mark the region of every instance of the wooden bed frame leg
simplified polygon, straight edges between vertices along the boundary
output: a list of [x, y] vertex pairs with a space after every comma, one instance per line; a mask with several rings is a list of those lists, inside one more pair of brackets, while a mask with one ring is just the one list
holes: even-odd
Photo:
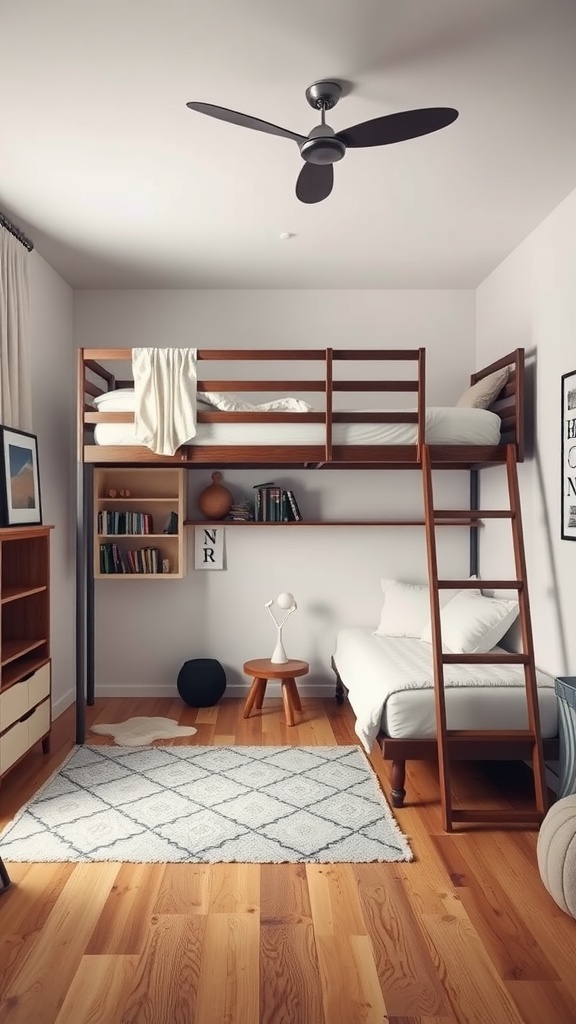
[[336, 676], [335, 691], [335, 698], [338, 704], [343, 705], [347, 691], [341, 679], [333, 658], [331, 658], [331, 666]]
[[392, 762], [392, 787], [391, 794], [393, 807], [400, 808], [404, 806], [404, 800], [406, 793], [404, 786], [405, 782], [406, 768], [406, 764], [405, 760], [396, 760]]

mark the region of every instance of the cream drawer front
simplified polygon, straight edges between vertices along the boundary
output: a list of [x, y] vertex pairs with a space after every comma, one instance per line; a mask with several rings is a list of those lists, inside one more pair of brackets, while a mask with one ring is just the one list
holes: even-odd
[[38, 741], [50, 730], [51, 716], [50, 698], [46, 700], [35, 708], [24, 721], [19, 721], [0, 736], [0, 775], [6, 771]]
[[28, 679], [29, 697], [29, 708], [33, 707], [50, 695], [50, 662], [40, 668]]
[[38, 704], [50, 695], [50, 662], [40, 668], [29, 677], [13, 685], [0, 695], [0, 732], [6, 729], [21, 718], [31, 708]]
[[15, 722], [17, 722], [29, 709], [29, 688], [27, 679], [15, 684], [0, 694], [0, 732], [6, 729]]
[[0, 737], [0, 773], [4, 773], [13, 764], [29, 749], [29, 730], [28, 721], [23, 722], [19, 722]]
[[31, 746], [46, 734], [50, 728], [50, 700], [46, 700], [36, 708], [26, 723], [22, 723], [28, 725], [28, 746]]

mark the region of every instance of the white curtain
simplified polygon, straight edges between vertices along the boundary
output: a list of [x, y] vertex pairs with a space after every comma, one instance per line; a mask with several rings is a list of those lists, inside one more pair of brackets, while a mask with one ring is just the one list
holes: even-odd
[[32, 413], [29, 344], [29, 310], [28, 251], [8, 230], [0, 226], [0, 424], [23, 430], [32, 431]]

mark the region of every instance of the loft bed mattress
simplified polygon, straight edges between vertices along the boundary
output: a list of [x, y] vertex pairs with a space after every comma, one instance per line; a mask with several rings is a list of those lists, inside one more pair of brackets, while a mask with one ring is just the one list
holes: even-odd
[[[322, 445], [325, 440], [325, 426], [320, 423], [298, 422], [298, 414], [294, 413], [294, 423], [198, 423], [196, 436], [185, 443], [191, 445], [262, 445], [264, 435], [266, 445]], [[429, 407], [426, 412], [426, 441], [431, 444], [444, 445], [498, 445], [500, 440], [501, 421], [499, 416], [489, 410], [448, 407]], [[415, 424], [391, 423], [334, 423], [332, 427], [332, 443], [339, 445], [415, 445], [417, 440]], [[142, 447], [135, 435], [134, 425], [130, 423], [97, 423], [94, 430], [94, 443], [103, 446], [122, 445]]]
[[[356, 717], [355, 730], [366, 751], [370, 752], [379, 731], [391, 738], [435, 738], [436, 728], [431, 645], [417, 639], [379, 636], [367, 629], [348, 627], [337, 632], [334, 661], [339, 675], [348, 692], [348, 698]], [[451, 729], [527, 729], [527, 706], [523, 667], [519, 665], [444, 665], [447, 726]], [[537, 670], [538, 696], [542, 737], [546, 739], [557, 736], [557, 706], [553, 678]]]

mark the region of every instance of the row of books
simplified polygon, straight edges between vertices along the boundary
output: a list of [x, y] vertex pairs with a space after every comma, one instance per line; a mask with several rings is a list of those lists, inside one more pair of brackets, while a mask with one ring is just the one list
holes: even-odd
[[105, 574], [158, 574], [170, 571], [168, 560], [163, 560], [159, 549], [155, 547], [146, 547], [134, 549], [122, 550], [116, 543], [102, 543], [100, 547], [100, 573]]
[[134, 511], [124, 511], [120, 512], [108, 510], [98, 511], [98, 532], [103, 535], [129, 535], [149, 534], [154, 532], [153, 525], [153, 518], [151, 514]]
[[292, 490], [279, 487], [272, 482], [255, 485], [254, 519], [258, 522], [296, 522], [302, 520], [302, 515]]

